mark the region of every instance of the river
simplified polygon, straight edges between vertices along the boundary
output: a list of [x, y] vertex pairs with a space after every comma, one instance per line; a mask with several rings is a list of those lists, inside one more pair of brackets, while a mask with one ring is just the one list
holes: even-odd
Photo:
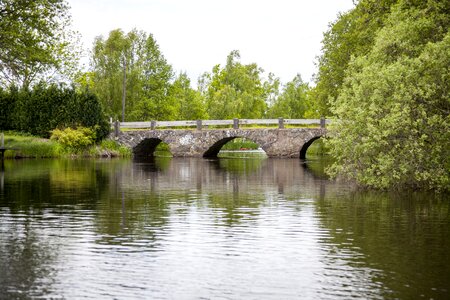
[[7, 160], [0, 174], [0, 299], [336, 299], [450, 299], [450, 208], [448, 195], [428, 193], [396, 193], [359, 191], [350, 185], [331, 181], [324, 177], [321, 165], [317, 160], [305, 163], [295, 159], [228, 159], [158, 158], [150, 161], [111, 160]]

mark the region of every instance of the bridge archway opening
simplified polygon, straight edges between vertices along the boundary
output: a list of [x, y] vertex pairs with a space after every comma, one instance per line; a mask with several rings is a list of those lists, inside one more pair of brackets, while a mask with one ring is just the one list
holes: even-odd
[[144, 157], [149, 157], [172, 156], [170, 152], [170, 148], [168, 144], [164, 142], [160, 139], [154, 138], [149, 138], [143, 140], [137, 145], [133, 148], [133, 153], [135, 157], [146, 158]]
[[213, 145], [204, 153], [203, 157], [245, 157], [251, 153], [258, 153], [262, 156], [267, 156], [258, 143], [255, 142], [250, 139], [239, 137], [228, 137], [218, 141]]
[[[323, 145], [323, 141], [320, 136], [318, 136], [313, 138], [304, 144], [300, 150], [300, 159], [306, 159], [307, 157], [308, 156], [321, 155], [321, 152], [324, 151]], [[314, 145], [315, 146], [311, 147], [310, 146], [314, 144]]]

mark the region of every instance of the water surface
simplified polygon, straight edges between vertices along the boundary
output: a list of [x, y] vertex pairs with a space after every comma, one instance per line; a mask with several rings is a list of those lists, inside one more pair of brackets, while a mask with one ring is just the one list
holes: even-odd
[[53, 299], [234, 299], [390, 299], [450, 299], [450, 213], [448, 196], [416, 193], [402, 194], [357, 191], [349, 185], [332, 182], [324, 177], [321, 165], [317, 162], [304, 163], [296, 159], [223, 159], [217, 160], [163, 158], [145, 162], [126, 160], [32, 160], [6, 161], [0, 179], [0, 299], [48, 298]]

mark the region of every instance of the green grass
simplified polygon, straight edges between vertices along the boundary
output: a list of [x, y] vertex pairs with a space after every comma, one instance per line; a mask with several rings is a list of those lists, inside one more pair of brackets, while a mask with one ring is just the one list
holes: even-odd
[[222, 150], [240, 150], [244, 149], [249, 150], [255, 150], [259, 148], [259, 146], [258, 144], [246, 139], [242, 138], [236, 138], [229, 142], [224, 145], [221, 149]]
[[169, 145], [166, 143], [163, 142], [159, 143], [155, 149], [154, 156], [157, 157], [172, 157], [172, 154], [171, 154]]
[[100, 148], [106, 150], [108, 150], [116, 152], [119, 156], [123, 156], [127, 157], [131, 156], [131, 150], [128, 148], [119, 144], [115, 141], [111, 140], [103, 140], [100, 145]]
[[5, 153], [5, 158], [19, 158], [26, 157], [39, 158], [43, 158], [56, 157], [61, 155], [62, 149], [58, 143], [45, 139], [34, 137], [30, 135], [14, 132], [7, 132], [4, 137], [5, 147], [8, 148], [14, 148], [18, 150], [7, 150]]
[[120, 146], [117, 142], [110, 140], [103, 140], [100, 144], [91, 146], [85, 149], [81, 150], [68, 149], [57, 142], [52, 140], [41, 138], [18, 132], [5, 132], [4, 135], [5, 148], [13, 148], [16, 150], [7, 150], [5, 153], [5, 158], [9, 159], [14, 158], [51, 158], [74, 157], [82, 156], [85, 157], [131, 157], [131, 150], [123, 146]]

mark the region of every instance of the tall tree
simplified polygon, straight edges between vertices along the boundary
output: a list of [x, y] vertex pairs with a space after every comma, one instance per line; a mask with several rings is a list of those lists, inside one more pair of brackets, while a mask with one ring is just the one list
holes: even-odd
[[309, 87], [307, 83], [303, 82], [299, 73], [293, 80], [287, 83], [284, 87], [282, 93], [278, 97], [275, 102], [271, 105], [268, 111], [268, 117], [277, 118], [277, 117], [292, 118], [304, 118], [307, 111], [309, 107], [308, 97]]
[[38, 0], [34, 1], [20, 0], [0, 0], [0, 82], [3, 86], [13, 84], [26, 88], [32, 84], [42, 80], [48, 81], [58, 76], [70, 74], [77, 65], [79, 55], [74, 42], [76, 36], [69, 28], [71, 18], [69, 12], [69, 8], [65, 0]]
[[191, 88], [191, 82], [186, 73], [180, 73], [171, 86], [169, 94], [173, 99], [173, 103], [177, 103], [177, 109], [176, 118], [180, 120], [188, 120], [207, 119], [207, 116], [203, 98], [200, 92]]
[[321, 116], [327, 116], [331, 115], [330, 108], [330, 102], [336, 99], [340, 91], [345, 77], [345, 73], [351, 58], [365, 55], [369, 52], [373, 45], [376, 32], [381, 28], [390, 12], [391, 6], [399, 0], [360, 0], [355, 8], [346, 13], [340, 14], [337, 20], [330, 24], [329, 30], [324, 34], [322, 50], [322, 54], [319, 58], [317, 63], [318, 67], [318, 72], [315, 77], [316, 86], [312, 89], [312, 96], [315, 100], [315, 105]]
[[[97, 37], [94, 43], [92, 60], [93, 84], [93, 89], [107, 108], [109, 115], [118, 119], [122, 112], [122, 98], [124, 86], [126, 90], [126, 97], [125, 118], [128, 120], [175, 119], [176, 105], [168, 95], [173, 74], [172, 68], [165, 59], [152, 35], [135, 29], [126, 34], [120, 28], [110, 32], [106, 40], [101, 37]], [[126, 81], [124, 85], [124, 69], [125, 70]]]
[[363, 185], [380, 188], [404, 187], [423, 188], [450, 189], [450, 31], [450, 3], [435, 0], [423, 1], [400, 0], [398, 4], [392, 6], [392, 10], [383, 28], [377, 31], [371, 51], [366, 56], [353, 57], [350, 61], [343, 85], [336, 100], [332, 101], [332, 110], [339, 120], [329, 142], [332, 153], [336, 160], [329, 171], [333, 175], [356, 181]]
[[255, 64], [244, 65], [239, 62], [240, 56], [239, 51], [234, 50], [227, 56], [227, 62], [224, 68], [217, 64], [213, 69], [211, 73], [205, 73], [200, 80], [200, 88], [206, 100], [207, 111], [210, 117], [214, 119], [247, 118], [261, 118], [265, 113], [267, 107], [266, 100], [268, 92], [263, 82], [261, 76], [264, 71]]
[[[121, 115], [122, 105], [121, 105], [123, 70], [126, 56], [131, 44], [129, 40], [122, 30], [118, 29], [110, 32], [107, 40], [104, 40], [101, 36], [96, 38], [94, 44], [92, 61], [93, 67], [93, 87], [95, 92], [103, 103], [109, 114], [117, 118]], [[135, 83], [130, 73], [127, 84], [134, 85]], [[134, 69], [130, 62], [127, 71]], [[132, 92], [130, 87], [128, 95], [130, 96]], [[132, 105], [127, 101], [127, 106]]]

